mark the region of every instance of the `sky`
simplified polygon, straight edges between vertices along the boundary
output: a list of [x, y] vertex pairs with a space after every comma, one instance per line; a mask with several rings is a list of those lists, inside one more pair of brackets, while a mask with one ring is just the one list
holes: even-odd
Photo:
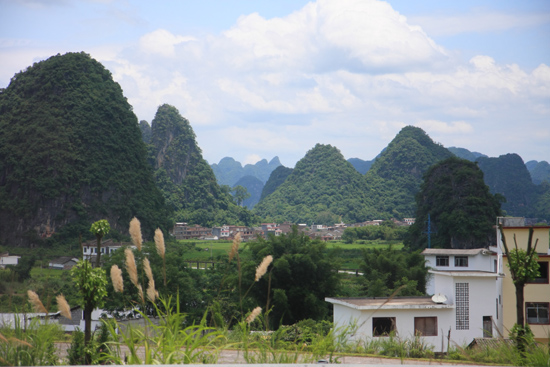
[[211, 164], [229, 155], [244, 164], [278, 156], [283, 165], [291, 167], [318, 143], [336, 146], [346, 158], [374, 159], [407, 124], [420, 127], [436, 142], [446, 147], [461, 147], [493, 157], [510, 153], [518, 153], [525, 160], [550, 161], [550, 0], [471, 0], [451, 1], [429, 0], [316, 0], [158, 0], [0, 0], [0, 88], [6, 88], [14, 74], [52, 55], [84, 51], [103, 64], [121, 86], [138, 119], [152, 122], [158, 107], [165, 103], [172, 105], [190, 122], [204, 157]]

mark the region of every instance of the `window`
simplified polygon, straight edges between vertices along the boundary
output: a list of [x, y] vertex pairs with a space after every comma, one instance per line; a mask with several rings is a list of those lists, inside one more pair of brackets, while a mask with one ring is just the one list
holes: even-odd
[[469, 283], [456, 283], [455, 286], [456, 313], [456, 330], [469, 330]]
[[415, 335], [424, 336], [437, 336], [437, 317], [415, 317], [414, 320]]
[[527, 323], [532, 324], [550, 324], [549, 316], [550, 312], [549, 307], [550, 303], [526, 303], [526, 313]]
[[466, 256], [455, 256], [455, 267], [468, 267], [468, 257]]
[[396, 327], [396, 321], [395, 317], [372, 317], [373, 327], [373, 336], [387, 336], [393, 331], [395, 331]]
[[547, 262], [538, 262], [539, 268], [539, 276], [529, 283], [548, 284], [549, 282], [549, 273], [548, 275], [549, 267], [549, 263]]
[[436, 256], [436, 266], [449, 266], [449, 256]]

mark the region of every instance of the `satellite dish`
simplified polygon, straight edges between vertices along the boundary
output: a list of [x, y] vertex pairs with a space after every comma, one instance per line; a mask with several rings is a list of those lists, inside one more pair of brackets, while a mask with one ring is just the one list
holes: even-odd
[[444, 295], [440, 293], [439, 293], [432, 296], [432, 301], [438, 304], [441, 304], [447, 301], [447, 297]]

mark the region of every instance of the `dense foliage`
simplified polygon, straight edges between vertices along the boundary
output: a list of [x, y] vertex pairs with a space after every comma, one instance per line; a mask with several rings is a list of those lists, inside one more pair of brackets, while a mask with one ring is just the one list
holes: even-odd
[[360, 173], [362, 174], [366, 174], [372, 165], [374, 161], [367, 161], [357, 158], [349, 158], [347, 161]]
[[174, 210], [176, 221], [180, 221], [207, 226], [220, 225], [226, 223], [251, 225], [254, 220], [252, 215], [247, 210], [236, 205], [227, 189], [221, 188], [218, 184], [211, 168], [203, 158], [202, 153], [196, 142], [194, 133], [188, 121], [181, 116], [175, 107], [165, 104], [158, 108], [157, 112], [152, 122], [152, 136], [149, 150], [151, 163], [155, 169], [155, 178], [158, 186], [164, 195], [167, 203]]
[[288, 176], [292, 173], [293, 169], [281, 165], [274, 170], [270, 175], [268, 180], [264, 186], [261, 194], [260, 201], [272, 193], [285, 181]]
[[418, 208], [415, 223], [411, 226], [405, 243], [414, 249], [426, 248], [428, 240], [426, 233], [428, 217], [430, 214], [431, 230], [437, 232], [431, 236], [432, 247], [441, 248], [478, 248], [493, 245], [496, 241], [494, 228], [495, 218], [500, 215], [500, 197], [491, 194], [483, 179], [483, 173], [475, 163], [454, 157], [445, 160], [431, 167], [425, 175], [421, 189], [416, 198]]
[[383, 249], [363, 250], [363, 262], [362, 269], [366, 281], [365, 284], [366, 295], [369, 297], [384, 297], [389, 296], [395, 293], [396, 296], [424, 296], [426, 291], [427, 269], [424, 264], [425, 260], [424, 256], [418, 251], [410, 253], [402, 250], [396, 250], [390, 247], [389, 249]]
[[296, 165], [293, 171], [281, 185], [270, 195], [264, 198], [254, 209], [257, 214], [277, 222], [290, 221], [294, 223], [317, 223], [319, 218], [324, 222], [328, 215], [333, 224], [341, 219], [346, 222], [362, 221], [380, 214], [371, 204], [370, 206], [366, 196], [367, 189], [363, 178], [343, 156], [338, 149], [329, 145], [316, 144]]
[[339, 286], [338, 265], [333, 256], [326, 252], [326, 244], [319, 240], [312, 240], [294, 227], [292, 232], [286, 235], [276, 236], [271, 236], [268, 240], [262, 239], [247, 244], [252, 254], [251, 261], [244, 264], [243, 269], [243, 278], [249, 285], [254, 279], [255, 268], [265, 256], [272, 255], [274, 259], [269, 271], [252, 289], [251, 293], [258, 305], [263, 306], [268, 304], [273, 306], [269, 316], [275, 328], [281, 323], [287, 325], [309, 318], [317, 320], [328, 318], [330, 308], [323, 298], [335, 295]]
[[141, 139], [137, 119], [118, 84], [114, 82], [109, 71], [85, 53], [70, 53], [58, 55], [37, 63], [14, 76], [7, 88], [0, 92], [0, 242], [14, 247], [41, 243], [41, 238], [65, 230], [67, 236], [74, 237], [86, 232], [90, 222], [106, 217], [117, 231], [124, 231], [131, 217], [138, 215], [147, 233], [159, 226], [167, 228], [172, 224], [167, 221], [168, 213], [161, 194], [154, 184], [151, 170], [146, 161], [146, 149]]
[[431, 138], [421, 129], [413, 126], [408, 126], [403, 128], [374, 162], [365, 176], [367, 184], [369, 197], [375, 204], [379, 211], [394, 218], [413, 217], [416, 207], [414, 197], [421, 186], [423, 174], [434, 164], [453, 155], [442, 146], [433, 142]]
[[394, 222], [389, 220], [381, 223], [381, 225], [371, 225], [360, 227], [350, 227], [345, 229], [341, 239], [347, 243], [352, 243], [357, 240], [376, 240], [380, 239], [385, 240], [403, 240], [409, 228], [405, 226], [396, 226]]

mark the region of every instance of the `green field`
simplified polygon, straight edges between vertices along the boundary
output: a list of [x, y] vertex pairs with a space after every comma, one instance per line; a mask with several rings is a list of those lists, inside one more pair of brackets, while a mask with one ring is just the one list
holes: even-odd
[[[367, 241], [361, 240], [350, 245], [340, 241], [329, 241], [327, 244], [327, 250], [339, 248], [340, 250], [338, 254], [341, 262], [341, 269], [359, 270], [362, 259], [362, 249], [367, 249], [386, 248], [391, 246], [396, 249], [403, 249], [403, 244], [399, 241], [391, 241], [379, 240]], [[215, 261], [221, 257], [227, 256], [230, 250], [232, 243], [231, 241], [208, 241], [187, 240], [178, 242], [193, 248], [184, 254], [184, 261]], [[241, 256], [247, 256], [246, 243], [241, 243], [241, 249], [245, 249]]]

